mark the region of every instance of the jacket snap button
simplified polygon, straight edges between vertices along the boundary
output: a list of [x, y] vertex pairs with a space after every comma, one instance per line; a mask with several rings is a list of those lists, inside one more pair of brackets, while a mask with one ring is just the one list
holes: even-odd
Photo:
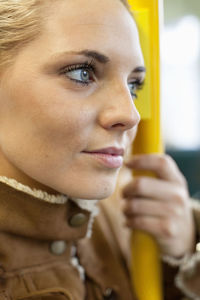
[[199, 252], [200, 252], [200, 242], [196, 244], [196, 251]]
[[104, 293], [104, 300], [116, 300], [117, 298], [116, 297], [116, 293], [111, 289], [113, 288], [107, 288]]
[[52, 253], [56, 255], [60, 255], [64, 253], [66, 249], [67, 246], [65, 241], [55, 241], [50, 245], [50, 249]]
[[70, 218], [69, 223], [72, 227], [78, 227], [86, 223], [87, 221], [87, 217], [86, 215], [82, 213], [77, 213], [79, 214], [76, 214]]

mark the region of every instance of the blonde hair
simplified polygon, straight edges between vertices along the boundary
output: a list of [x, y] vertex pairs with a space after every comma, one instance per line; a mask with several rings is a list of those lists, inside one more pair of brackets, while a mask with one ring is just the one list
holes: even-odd
[[[41, 8], [50, 0], [0, 0], [0, 70], [1, 70], [12, 62], [13, 58], [15, 57], [18, 50], [28, 43], [36, 38], [39, 34], [41, 30], [41, 22], [42, 18], [41, 13]], [[129, 10], [129, 6], [127, 0], [120, 0], [126, 7]]]

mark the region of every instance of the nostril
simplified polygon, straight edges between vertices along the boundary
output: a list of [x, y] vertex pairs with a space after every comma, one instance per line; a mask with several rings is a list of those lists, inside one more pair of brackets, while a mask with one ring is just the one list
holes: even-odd
[[112, 128], [119, 127], [124, 127], [126, 125], [122, 123], [116, 123], [118, 124], [114, 124], [113, 123]]

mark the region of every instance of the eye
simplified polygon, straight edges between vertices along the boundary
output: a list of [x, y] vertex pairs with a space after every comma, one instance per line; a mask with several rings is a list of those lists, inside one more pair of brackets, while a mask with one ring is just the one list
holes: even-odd
[[74, 65], [66, 67], [61, 70], [61, 74], [78, 84], [88, 85], [89, 84], [94, 81], [95, 73], [95, 72], [94, 68], [92, 64], [85, 63], [83, 64]]
[[82, 68], [84, 69], [79, 69], [67, 72], [66, 73], [66, 74], [69, 78], [78, 82], [86, 84], [90, 83], [92, 79], [91, 72], [92, 71]]
[[139, 82], [141, 81], [138, 80], [128, 83], [128, 88], [129, 86], [130, 93], [134, 100], [135, 99], [137, 98], [137, 91], [143, 88], [144, 82]]
[[130, 93], [133, 98], [137, 98], [137, 96], [136, 92], [137, 88], [135, 83], [128, 83], [128, 88], [129, 86]]

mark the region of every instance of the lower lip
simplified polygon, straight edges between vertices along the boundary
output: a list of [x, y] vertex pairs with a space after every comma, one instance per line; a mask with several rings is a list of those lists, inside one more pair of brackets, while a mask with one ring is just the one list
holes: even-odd
[[83, 152], [89, 155], [95, 159], [96, 159], [102, 163], [105, 166], [109, 168], [120, 168], [123, 164], [123, 157], [118, 155], [113, 155], [102, 153]]

